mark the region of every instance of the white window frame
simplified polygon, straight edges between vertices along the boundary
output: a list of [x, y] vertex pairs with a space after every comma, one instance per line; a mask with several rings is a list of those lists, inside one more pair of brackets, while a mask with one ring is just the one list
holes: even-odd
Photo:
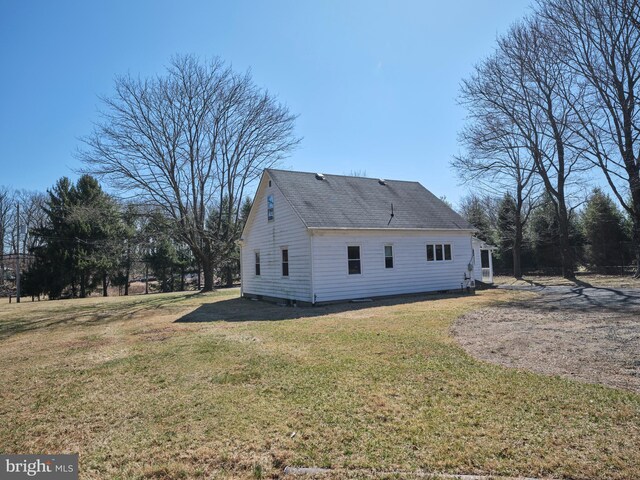
[[275, 216], [274, 198], [273, 194], [271, 194], [267, 196], [267, 219], [269, 222], [274, 220]]
[[[383, 254], [384, 266], [385, 270], [393, 270], [395, 267], [395, 263], [394, 246], [392, 243], [388, 243], [383, 245]], [[388, 247], [392, 248], [391, 249], [391, 256], [387, 257], [386, 252], [386, 248]], [[387, 263], [386, 262], [387, 258], [392, 258], [391, 259], [391, 267], [387, 267]]]
[[254, 253], [254, 276], [261, 276], [261, 270], [262, 270], [260, 250], [255, 250]]

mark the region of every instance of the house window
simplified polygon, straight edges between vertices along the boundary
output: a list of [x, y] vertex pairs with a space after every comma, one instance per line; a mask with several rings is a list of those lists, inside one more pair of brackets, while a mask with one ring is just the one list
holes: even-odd
[[392, 245], [385, 245], [384, 249], [385, 257], [385, 268], [389, 269], [394, 267], [393, 266], [393, 249]]
[[429, 244], [426, 246], [427, 256], [427, 261], [433, 261], [435, 260], [434, 251], [434, 245]]
[[255, 275], [258, 276], [260, 275], [260, 253], [261, 252], [257, 251], [255, 253]]
[[273, 195], [269, 195], [267, 198], [267, 211], [268, 221], [270, 221], [274, 219], [274, 202]]
[[451, 244], [427, 244], [426, 247], [427, 261], [452, 261], [452, 248]]
[[348, 274], [361, 274], [360, 246], [347, 246], [348, 260]]
[[288, 277], [289, 275], [289, 264], [288, 253], [288, 249], [282, 249], [282, 276]]

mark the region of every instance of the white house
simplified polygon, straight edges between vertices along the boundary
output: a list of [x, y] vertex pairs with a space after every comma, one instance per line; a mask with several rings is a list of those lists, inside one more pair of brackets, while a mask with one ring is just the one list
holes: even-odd
[[473, 226], [417, 182], [388, 180], [267, 169], [262, 175], [240, 243], [241, 257], [242, 295], [248, 297], [314, 303], [433, 291], [461, 290], [474, 287], [476, 257], [472, 244]]

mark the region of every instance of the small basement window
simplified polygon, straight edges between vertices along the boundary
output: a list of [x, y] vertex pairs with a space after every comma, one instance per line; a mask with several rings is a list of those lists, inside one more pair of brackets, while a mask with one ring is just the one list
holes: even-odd
[[451, 244], [427, 244], [426, 249], [427, 261], [452, 261], [452, 248]]
[[260, 263], [260, 253], [261, 252], [257, 251], [255, 253], [255, 274], [256, 276], [260, 276], [260, 270], [261, 272]]
[[274, 220], [274, 200], [273, 195], [269, 195], [267, 198], [267, 211], [268, 221], [270, 221]]
[[288, 277], [289, 275], [289, 264], [288, 253], [288, 249], [283, 249], [281, 250], [282, 254], [282, 276]]
[[393, 249], [392, 245], [385, 245], [384, 249], [385, 257], [385, 268], [389, 269], [393, 268]]
[[361, 274], [360, 246], [347, 246], [348, 260], [348, 274]]

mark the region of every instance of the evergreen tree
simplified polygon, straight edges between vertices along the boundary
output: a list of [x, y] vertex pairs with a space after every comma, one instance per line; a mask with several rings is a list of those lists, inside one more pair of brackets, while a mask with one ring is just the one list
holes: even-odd
[[[532, 213], [527, 234], [531, 246], [534, 266], [538, 269], [562, 269], [562, 258], [559, 239], [560, 231], [556, 209], [551, 199], [545, 195], [540, 204]], [[579, 226], [575, 214], [569, 214], [569, 246], [575, 259], [579, 260], [583, 241]]]
[[39, 239], [38, 246], [33, 248], [34, 264], [28, 276], [32, 293], [46, 293], [52, 298], [60, 298], [68, 288], [72, 297], [87, 295], [101, 283], [106, 296], [109, 275], [113, 272], [117, 263], [117, 246], [122, 235], [122, 225], [116, 203], [104, 193], [96, 179], [88, 175], [83, 175], [74, 186], [69, 179], [65, 177], [59, 180], [49, 192], [44, 208], [46, 216], [45, 225], [35, 229], [32, 234]]
[[462, 198], [460, 206], [460, 215], [479, 230], [475, 234], [476, 237], [488, 243], [493, 243], [493, 230], [491, 213], [493, 209], [492, 199], [488, 197], [482, 198], [476, 195], [472, 194]]
[[582, 228], [586, 243], [585, 254], [586, 262], [593, 267], [614, 266], [626, 263], [624, 257], [625, 253], [624, 242], [628, 241], [625, 229], [625, 219], [610, 197], [602, 192], [599, 188], [595, 188], [589, 197], [582, 215]]
[[165, 236], [161, 238], [151, 246], [150, 252], [146, 255], [145, 260], [160, 283], [160, 287], [162, 292], [174, 291], [173, 278], [174, 269], [179, 268], [179, 260], [178, 253], [171, 239]]
[[[514, 248], [517, 242], [516, 213], [516, 203], [512, 195], [506, 193], [500, 202], [498, 210], [497, 227], [497, 237], [499, 250], [496, 252], [498, 262], [505, 268], [514, 268], [514, 276], [521, 276], [521, 272], [516, 273], [516, 265], [518, 265], [517, 269], [519, 269], [520, 259], [520, 251]], [[519, 245], [521, 246], [522, 240], [520, 237]]]

